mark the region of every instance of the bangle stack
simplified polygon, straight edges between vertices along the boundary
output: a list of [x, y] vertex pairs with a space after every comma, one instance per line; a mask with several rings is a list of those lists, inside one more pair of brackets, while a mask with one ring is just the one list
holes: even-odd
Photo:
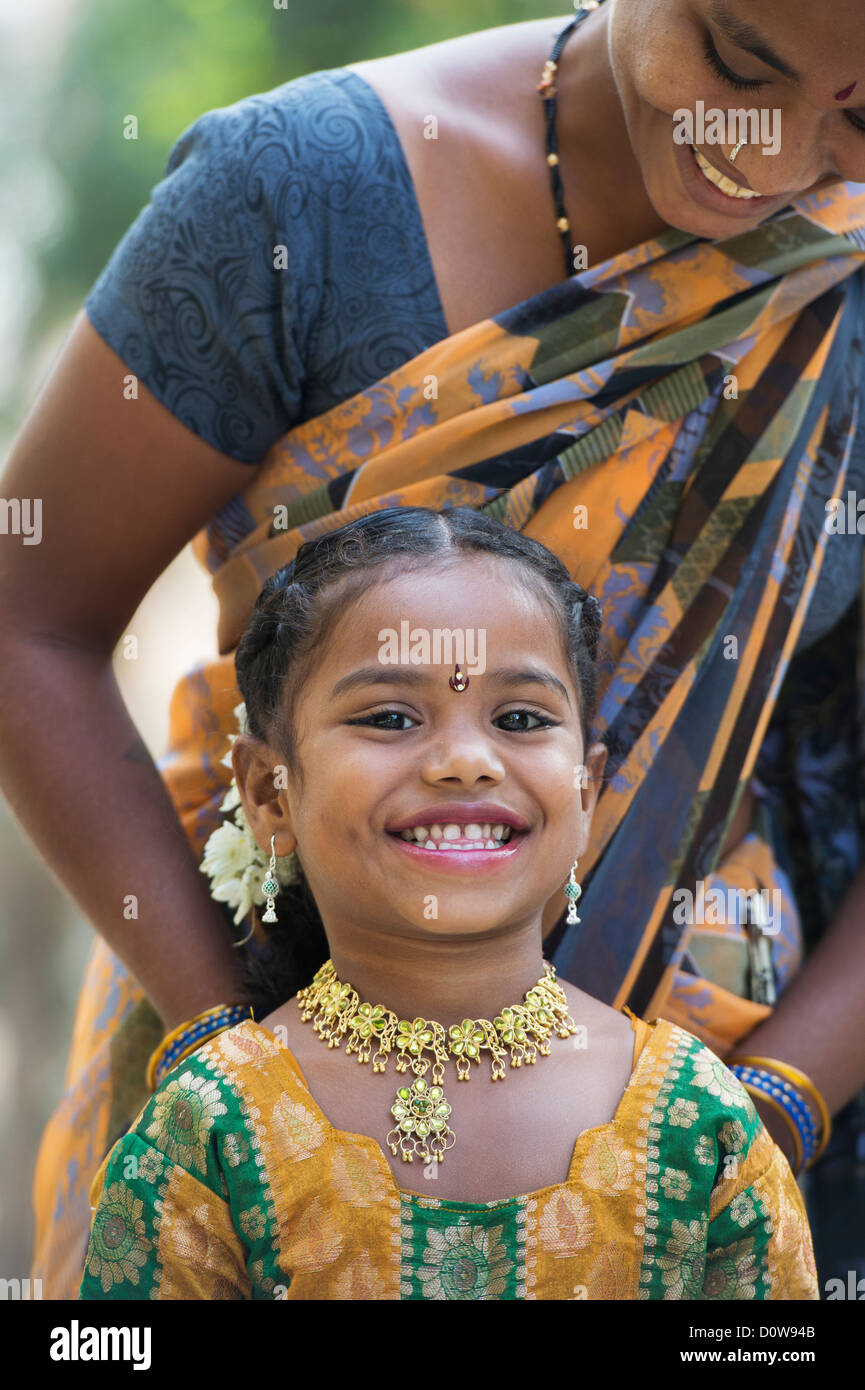
[[[794, 1174], [813, 1165], [824, 1151], [831, 1135], [831, 1121], [825, 1101], [809, 1078], [796, 1068], [773, 1058], [741, 1055], [729, 1058], [727, 1064], [751, 1095], [764, 1101], [784, 1118], [791, 1131], [795, 1151]], [[819, 1126], [814, 1117], [815, 1113], [820, 1117]]]
[[180, 1025], [166, 1036], [150, 1057], [147, 1069], [147, 1082], [151, 1090], [155, 1091], [170, 1070], [192, 1052], [212, 1037], [249, 1017], [254, 1017], [251, 1006], [239, 1004], [213, 1006], [191, 1020]]

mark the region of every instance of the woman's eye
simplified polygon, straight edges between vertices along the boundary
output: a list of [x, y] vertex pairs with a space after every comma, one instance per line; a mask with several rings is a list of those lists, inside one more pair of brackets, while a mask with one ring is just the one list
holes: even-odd
[[[739, 89], [751, 89], [758, 88], [766, 84], [765, 80], [745, 79], [732, 72], [724, 63], [716, 49], [708, 32], [705, 37], [704, 54], [707, 63], [715, 75], [730, 86]], [[851, 111], [845, 109], [843, 113], [850, 125], [861, 133], [865, 133], [865, 122]]]
[[[503, 720], [516, 719], [527, 717], [537, 721], [533, 727], [552, 727], [554, 722], [534, 710], [524, 708], [518, 710], [508, 711], [495, 722], [499, 723]], [[532, 730], [524, 727], [518, 728], [513, 725], [505, 731], [516, 732], [527, 732]]]
[[707, 64], [718, 77], [732, 87], [739, 89], [752, 89], [761, 87], [767, 83], [763, 80], [745, 79], [734, 73], [724, 64], [713, 43], [711, 37], [707, 34], [705, 38], [704, 54]]

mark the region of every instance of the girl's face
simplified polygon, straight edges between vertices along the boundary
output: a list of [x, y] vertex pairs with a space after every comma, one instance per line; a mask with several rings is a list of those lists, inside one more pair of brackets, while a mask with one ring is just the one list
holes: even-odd
[[[865, 182], [865, 29], [862, 0], [832, 0], [832, 5], [815, 5], [812, 0], [610, 0], [608, 52], [633, 151], [652, 205], [666, 223], [709, 239], [722, 239], [759, 224], [797, 196], [837, 181]], [[689, 143], [675, 143], [673, 132], [689, 133], [678, 112], [687, 110], [696, 118], [699, 101], [707, 118], [709, 110], [757, 112], [760, 144], [755, 144], [750, 123], [741, 127], [748, 140], [731, 164], [729, 159], [737, 140], [734, 116], [712, 133], [693, 124], [693, 143], [718, 172], [762, 197], [742, 200], [719, 191], [701, 172]]]
[[[306, 875], [328, 932], [369, 928], [410, 936], [473, 935], [520, 925], [539, 926], [543, 904], [565, 884], [571, 864], [585, 849], [597, 788], [607, 752], [600, 743], [584, 756], [577, 692], [565, 660], [552, 612], [519, 584], [513, 564], [490, 557], [456, 561], [450, 568], [388, 578], [350, 605], [333, 630], [302, 693], [295, 715], [303, 785], [278, 793], [288, 820], [258, 825], [260, 844], [293, 831]], [[443, 630], [463, 633], [467, 659], [459, 662], [470, 683], [462, 692], [450, 688], [455, 662]], [[415, 665], [398, 646], [402, 629], [412, 643], [423, 633], [431, 645]], [[388, 629], [395, 633], [397, 645], [387, 650]], [[417, 839], [400, 834], [406, 828], [417, 830]], [[501, 825], [510, 826], [510, 838], [502, 839]]]

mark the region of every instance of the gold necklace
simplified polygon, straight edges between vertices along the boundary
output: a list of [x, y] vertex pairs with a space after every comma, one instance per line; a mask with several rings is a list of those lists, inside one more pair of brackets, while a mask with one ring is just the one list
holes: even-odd
[[[420, 1018], [401, 1020], [383, 1005], [362, 1002], [351, 985], [338, 979], [331, 959], [317, 971], [312, 983], [297, 993], [303, 1023], [312, 1019], [314, 1031], [332, 1047], [340, 1047], [347, 1034], [346, 1054], [357, 1053], [358, 1064], [370, 1062], [373, 1039], [378, 1047], [372, 1058], [373, 1072], [384, 1072], [392, 1050], [398, 1050], [395, 1066], [400, 1074], [411, 1068], [417, 1078], [411, 1086], [400, 1087], [390, 1111], [396, 1123], [385, 1140], [394, 1155], [400, 1150], [403, 1161], [443, 1162], [444, 1153], [456, 1142], [447, 1120], [452, 1111], [443, 1090], [445, 1064], [451, 1056], [455, 1059], [458, 1080], [469, 1080], [472, 1062], [479, 1064], [482, 1050], [491, 1053], [491, 1081], [505, 1078], [508, 1049], [512, 1068], [534, 1063], [538, 1053], [549, 1056], [552, 1031], [565, 1039], [578, 1031], [568, 1011], [568, 1002], [553, 966], [546, 960], [544, 974], [525, 995], [523, 1003], [506, 1007], [493, 1020], [467, 1019], [446, 1029], [437, 1021]], [[431, 1086], [425, 1077], [432, 1066]]]

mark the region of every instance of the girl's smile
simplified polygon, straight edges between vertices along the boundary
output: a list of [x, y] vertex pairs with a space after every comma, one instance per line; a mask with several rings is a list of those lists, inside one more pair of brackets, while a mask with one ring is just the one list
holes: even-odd
[[436, 805], [410, 816], [406, 825], [401, 824], [388, 830], [397, 850], [412, 857], [426, 869], [439, 866], [448, 871], [475, 873], [511, 864], [531, 830], [527, 821], [495, 803], [484, 803]]
[[450, 873], [477, 873], [494, 872], [516, 859], [530, 831], [518, 830], [500, 821], [464, 821], [460, 819], [417, 824], [408, 830], [388, 831], [397, 852], [423, 863], [424, 872], [441, 868]]

